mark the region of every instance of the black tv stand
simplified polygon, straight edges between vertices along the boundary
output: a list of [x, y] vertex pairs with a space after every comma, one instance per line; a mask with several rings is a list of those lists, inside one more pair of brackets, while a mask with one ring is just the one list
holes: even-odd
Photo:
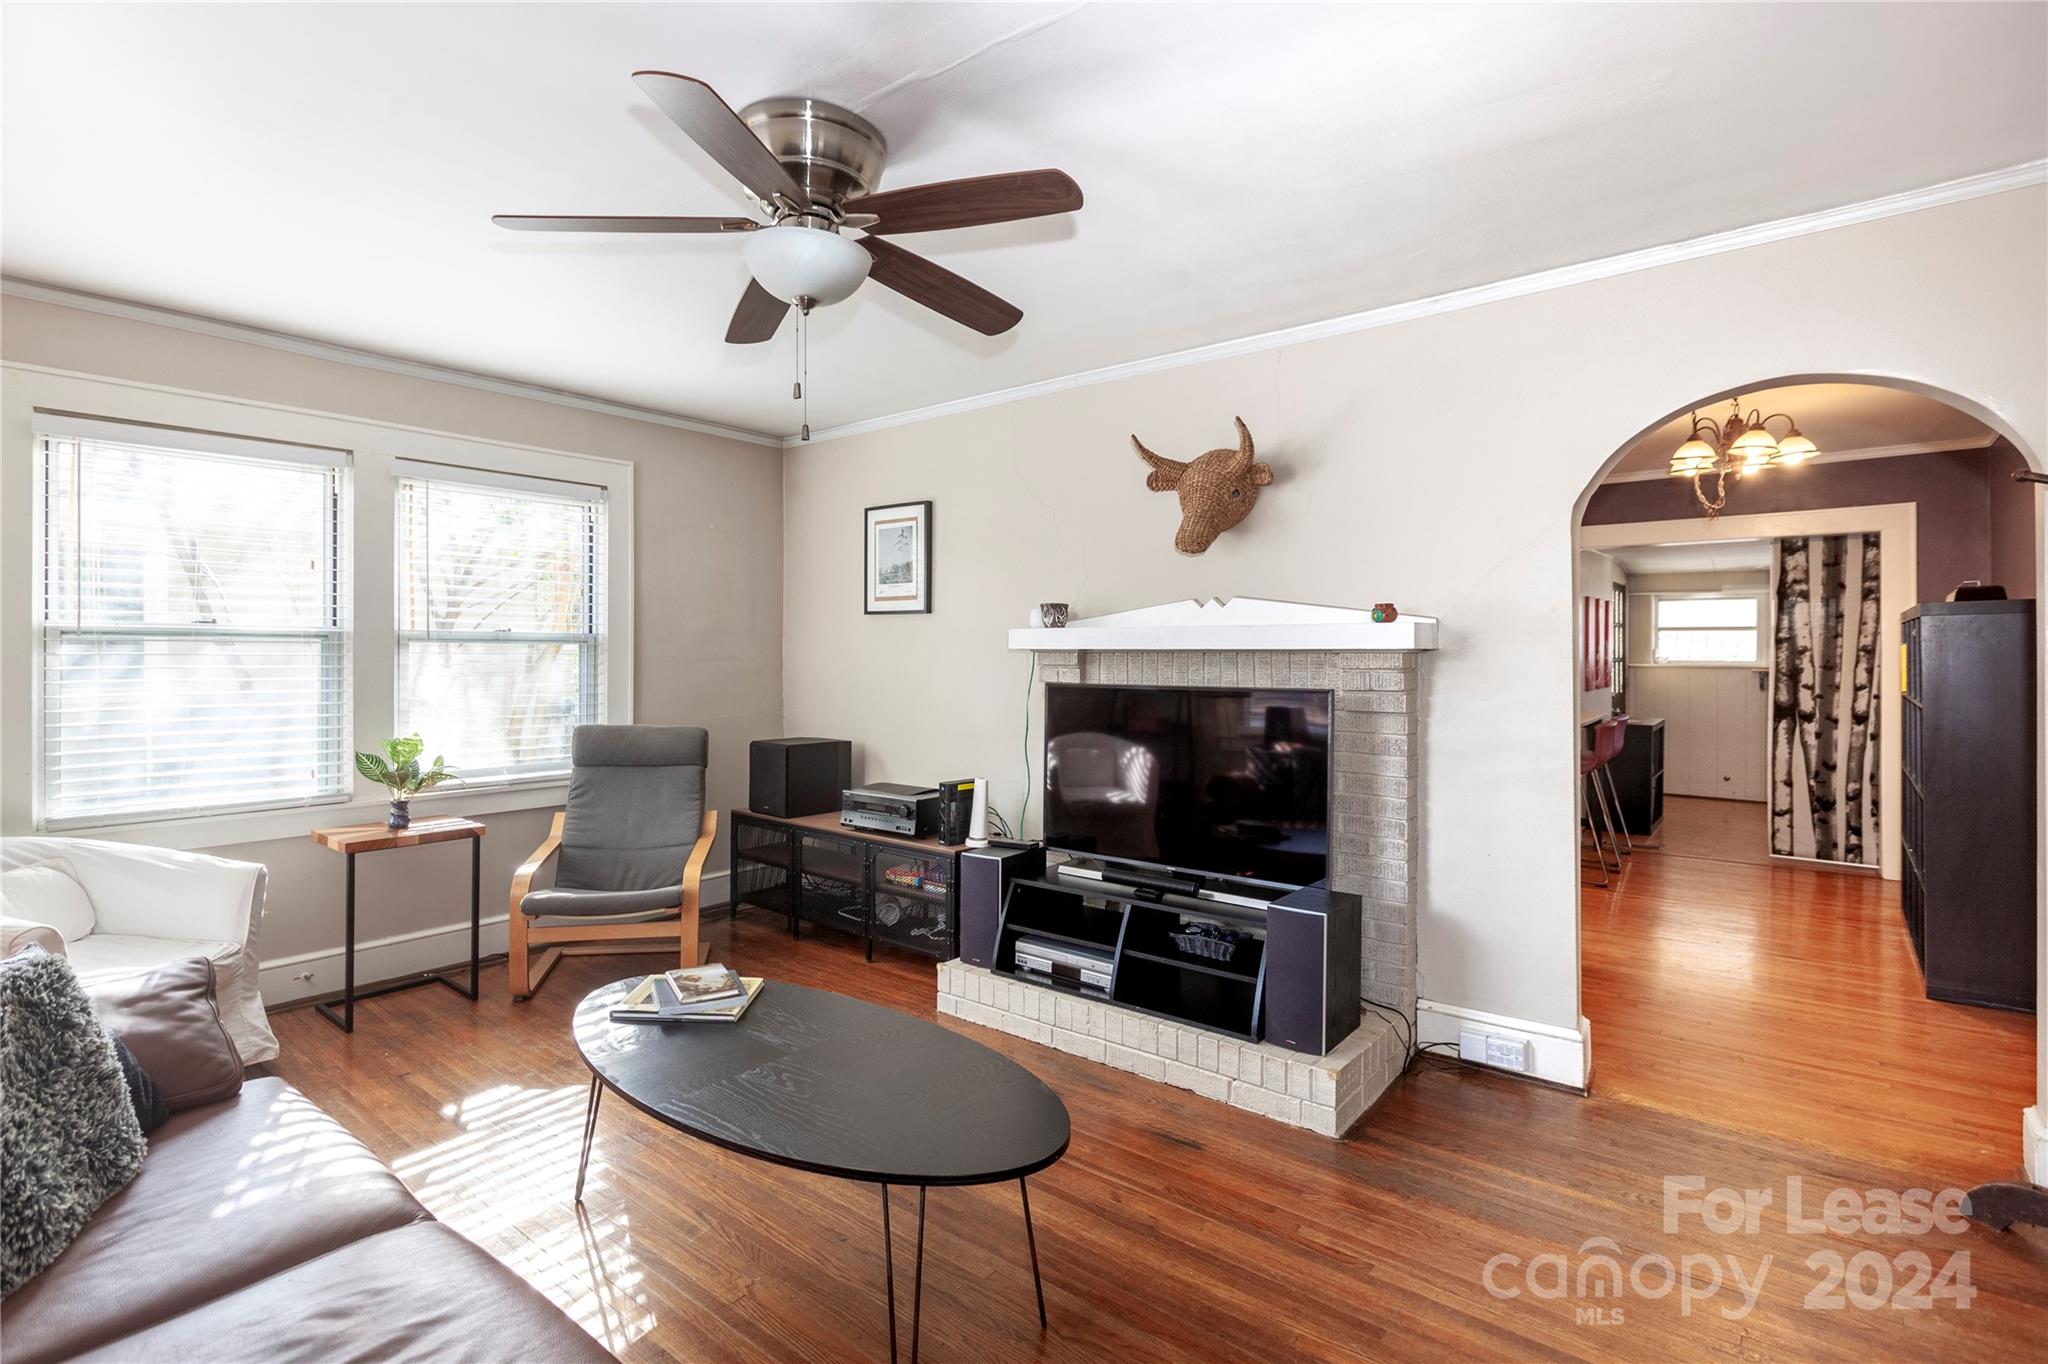
[[[1204, 879], [1197, 877], [1149, 872], [1114, 865], [1089, 862], [1086, 866], [1102, 884], [1129, 891], [1153, 902], [1160, 902], [1169, 894], [1198, 898], [1205, 887]], [[1061, 865], [1068, 867], [1080, 867], [1080, 863], [1070, 862]]]
[[[1005, 894], [992, 969], [1022, 980], [1251, 1041], [1268, 1040], [1312, 1055], [1323, 1055], [1358, 1026], [1362, 907], [1357, 897], [1311, 887], [1280, 895], [1263, 909], [1184, 895], [1185, 879], [1151, 876], [1140, 886], [1049, 874], [1042, 878], [1013, 881]], [[1108, 989], [1017, 967], [1017, 944], [1020, 937], [1100, 955], [1111, 964]], [[1206, 956], [1175, 941], [1175, 935], [1196, 924], [1213, 925], [1242, 935], [1234, 951], [1225, 957]]]

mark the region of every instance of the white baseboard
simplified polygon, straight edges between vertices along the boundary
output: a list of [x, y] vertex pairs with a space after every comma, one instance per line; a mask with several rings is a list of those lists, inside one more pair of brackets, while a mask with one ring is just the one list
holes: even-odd
[[2034, 1184], [2048, 1187], [2048, 1115], [2039, 1107], [2028, 1107], [2023, 1112], [2023, 1146], [2025, 1170], [2028, 1178]]
[[[453, 923], [356, 943], [355, 978], [358, 985], [390, 980], [467, 961], [469, 926], [467, 918]], [[330, 947], [263, 962], [260, 969], [260, 990], [265, 1005], [274, 1008], [309, 998], [335, 994], [343, 989], [344, 961], [342, 943]], [[484, 915], [480, 935], [482, 956], [502, 955], [507, 949], [507, 914]], [[727, 897], [727, 872], [715, 872], [703, 876], [701, 906], [706, 909], [725, 905]]]
[[1581, 1016], [1577, 1030], [1419, 999], [1417, 1006], [1418, 1043], [1441, 1042], [1457, 1044], [1461, 1030], [1473, 1027], [1493, 1035], [1525, 1040], [1530, 1044], [1533, 1061], [1532, 1069], [1525, 1072], [1502, 1071], [1534, 1078], [1584, 1091], [1590, 1074], [1591, 1042], [1589, 1021]]

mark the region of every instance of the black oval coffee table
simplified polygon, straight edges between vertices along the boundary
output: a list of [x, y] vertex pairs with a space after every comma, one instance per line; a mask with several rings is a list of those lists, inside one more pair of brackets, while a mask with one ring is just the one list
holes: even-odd
[[917, 1358], [926, 1193], [930, 1187], [1018, 1181], [1042, 1329], [1047, 1321], [1025, 1180], [1061, 1158], [1072, 1135], [1067, 1110], [1057, 1094], [1025, 1068], [980, 1043], [919, 1018], [826, 991], [770, 980], [738, 1023], [612, 1023], [608, 1015], [638, 977], [603, 986], [580, 1002], [573, 1023], [575, 1042], [592, 1073], [575, 1197], [580, 1203], [602, 1095], [606, 1089], [667, 1126], [744, 1156], [834, 1178], [875, 1183], [881, 1187], [891, 1358], [896, 1359], [897, 1340], [889, 1209], [892, 1184], [918, 1188], [918, 1242], [914, 1275], [911, 1359]]

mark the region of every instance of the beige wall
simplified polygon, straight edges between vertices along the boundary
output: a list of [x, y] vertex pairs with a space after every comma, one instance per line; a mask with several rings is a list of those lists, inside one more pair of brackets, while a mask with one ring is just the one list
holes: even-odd
[[[41, 367], [633, 463], [634, 474], [634, 695], [637, 721], [704, 725], [712, 732], [711, 797], [721, 808], [744, 802], [746, 742], [781, 731], [782, 466], [776, 449], [640, 421], [395, 374], [12, 297], [0, 302], [0, 359], [11, 365]], [[295, 838], [210, 849], [270, 866], [270, 907], [260, 953], [266, 961], [334, 948], [341, 942], [343, 868], [340, 859]], [[360, 938], [369, 940], [467, 921], [467, 857], [460, 847], [436, 847], [365, 858], [359, 866]], [[4, 673], [9, 751], [0, 757], [0, 801], [6, 833], [26, 832], [29, 814], [28, 669], [19, 661]], [[485, 845], [484, 913], [502, 915], [512, 870], [546, 833], [545, 810], [492, 813]], [[4, 528], [10, 579], [29, 525], [30, 451], [4, 450]], [[28, 585], [10, 580], [5, 594], [6, 639], [19, 642], [30, 627]], [[338, 965], [321, 960], [309, 988], [339, 988]]]
[[[1082, 615], [1187, 597], [1246, 594], [1349, 605], [1385, 600], [1443, 618], [1442, 650], [1425, 661], [1419, 991], [1430, 1000], [1570, 1029], [1579, 1019], [1576, 939], [1574, 529], [1577, 507], [1611, 455], [1700, 395], [1822, 372], [1891, 375], [1952, 393], [2037, 453], [2048, 450], [2043, 404], [2046, 190], [2029, 189], [1378, 329], [1072, 389], [791, 450], [785, 471], [785, 711], [791, 732], [842, 735], [863, 745], [867, 776], [924, 781], [979, 773], [993, 779], [996, 804], [1014, 812], [1024, 783], [1026, 657], [1005, 651], [1004, 633], [1038, 600], [1067, 599]], [[1278, 476], [1249, 519], [1199, 559], [1173, 553], [1174, 501], [1149, 491], [1127, 435], [1180, 457], [1226, 442], [1242, 414]], [[862, 617], [860, 603], [862, 507], [927, 497], [935, 502], [935, 611], [927, 616]]]

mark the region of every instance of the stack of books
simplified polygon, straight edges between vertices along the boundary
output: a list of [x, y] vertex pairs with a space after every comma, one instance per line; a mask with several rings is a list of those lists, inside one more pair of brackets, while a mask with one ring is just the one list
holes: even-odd
[[762, 978], [746, 978], [719, 963], [699, 967], [647, 976], [634, 983], [621, 1001], [610, 1010], [610, 1021], [622, 1023], [736, 1022], [760, 993]]

